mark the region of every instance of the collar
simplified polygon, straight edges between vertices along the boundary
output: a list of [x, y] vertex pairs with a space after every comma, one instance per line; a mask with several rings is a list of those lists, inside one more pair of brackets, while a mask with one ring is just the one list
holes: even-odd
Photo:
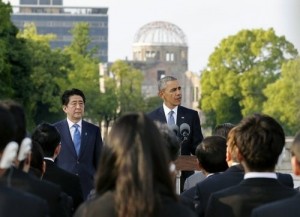
[[[74, 123], [67, 118], [67, 122], [69, 127], [70, 130], [72, 127], [75, 123]], [[75, 124], [78, 124], [80, 129], [82, 129], [82, 119], [80, 120]]]
[[249, 172], [244, 175], [244, 179], [253, 178], [268, 178], [277, 179], [277, 176], [275, 172]]
[[53, 159], [48, 157], [44, 157], [44, 160], [48, 160], [54, 162], [54, 160]]
[[172, 109], [168, 108], [163, 102], [163, 109], [166, 116], [166, 118], [171, 110], [174, 111], [174, 115], [177, 116], [178, 106], [177, 106]]

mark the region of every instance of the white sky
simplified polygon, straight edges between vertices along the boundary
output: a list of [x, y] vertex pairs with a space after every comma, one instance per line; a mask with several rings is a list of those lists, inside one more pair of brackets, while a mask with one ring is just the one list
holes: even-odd
[[[296, 21], [290, 22], [295, 18], [294, 14], [299, 11], [299, 0], [101, 0], [64, 0], [64, 6], [84, 6], [109, 7], [109, 61], [114, 61], [118, 59], [132, 59], [132, 45], [134, 37], [139, 28], [148, 23], [154, 21], [167, 21], [176, 25], [182, 29], [187, 37], [189, 49], [189, 70], [199, 73], [206, 66], [209, 56], [222, 39], [243, 29], [261, 28], [265, 29], [273, 27], [277, 35], [285, 35], [287, 39], [296, 45], [297, 38], [293, 29], [298, 25]], [[20, 0], [11, 0], [12, 5], [18, 5]]]

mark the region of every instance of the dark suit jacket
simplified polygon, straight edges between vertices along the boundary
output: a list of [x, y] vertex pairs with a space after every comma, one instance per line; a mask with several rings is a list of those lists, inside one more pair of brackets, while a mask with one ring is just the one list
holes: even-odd
[[[95, 198], [82, 204], [75, 213], [74, 217], [92, 217], [96, 216], [107, 217], [117, 217], [116, 212], [117, 210], [114, 204], [114, 196], [113, 192], [109, 191], [100, 196], [98, 196]], [[183, 217], [196, 217], [195, 213], [183, 205], [176, 201], [164, 195], [161, 202], [161, 209], [159, 213], [157, 213], [156, 217], [166, 217], [170, 216]], [[126, 203], [126, 201], [123, 202]]]
[[43, 179], [54, 183], [60, 186], [62, 190], [63, 191], [68, 195], [72, 197], [73, 201], [73, 210], [75, 211], [79, 205], [83, 202], [83, 196], [80, 183], [79, 177], [60, 168], [56, 165], [53, 161], [45, 159], [46, 165], [46, 170], [43, 176]]
[[[216, 174], [209, 177], [196, 185], [195, 192], [194, 196], [195, 194], [196, 211], [199, 217], [205, 216], [205, 211], [207, 207], [208, 201], [211, 194], [218, 191], [237, 185], [243, 180], [244, 176], [244, 171], [241, 165], [235, 165], [228, 168], [225, 172]], [[278, 181], [288, 187], [293, 188], [293, 180], [291, 175], [285, 174], [277, 173]]]
[[53, 183], [37, 179], [37, 178], [31, 175], [13, 167], [11, 167], [6, 173], [4, 177], [1, 180], [4, 185], [8, 185], [15, 189], [29, 193], [37, 196], [47, 201], [49, 209], [50, 216], [55, 216], [59, 217], [68, 216], [67, 210], [65, 208], [65, 199], [62, 194], [61, 188]]
[[[188, 155], [192, 154], [195, 155], [195, 150], [197, 146], [203, 139], [203, 137], [201, 129], [199, 116], [197, 111], [183, 107], [184, 106], [178, 106], [177, 115], [177, 119], [176, 124], [179, 128], [181, 124], [185, 123], [189, 125], [190, 127], [190, 133], [186, 140], [182, 143], [181, 148], [181, 154], [184, 155]], [[155, 120], [163, 123], [167, 123], [167, 122], [164, 111], [163, 106], [161, 106], [147, 115], [153, 120]]]
[[299, 217], [300, 215], [300, 195], [299, 192], [296, 196], [286, 199], [267, 204], [259, 207], [253, 210], [252, 213], [251, 217]]
[[79, 156], [77, 156], [69, 129], [69, 127], [66, 119], [61, 121], [54, 124], [54, 125], [58, 130], [61, 136], [61, 150], [56, 160], [57, 165], [61, 168], [67, 171], [79, 176], [84, 199], [86, 199], [91, 190], [94, 188], [94, 176], [98, 163], [102, 147], [102, 140], [100, 131], [99, 127], [96, 126], [83, 120], [82, 120], [81, 143], [80, 151]]
[[285, 186], [279, 183], [277, 179], [267, 178], [250, 178], [248, 179], [244, 179], [239, 185], [225, 189], [221, 191], [216, 192], [211, 195], [209, 200], [206, 212], [206, 217], [215, 217], [219, 216], [234, 217], [250, 217], [252, 210], [257, 207], [264, 204], [279, 200], [290, 197], [297, 194], [296, 190]]
[[44, 217], [48, 216], [48, 206], [45, 200], [31, 194], [30, 194], [16, 190], [15, 189], [0, 185], [0, 216], [3, 217], [21, 217], [19, 216], [26, 217]]

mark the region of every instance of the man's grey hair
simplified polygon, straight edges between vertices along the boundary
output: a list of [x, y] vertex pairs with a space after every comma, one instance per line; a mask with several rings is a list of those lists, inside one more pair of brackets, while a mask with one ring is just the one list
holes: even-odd
[[166, 88], [166, 83], [169, 81], [173, 81], [178, 79], [172, 76], [166, 76], [162, 78], [158, 81], [158, 91], [160, 91]]

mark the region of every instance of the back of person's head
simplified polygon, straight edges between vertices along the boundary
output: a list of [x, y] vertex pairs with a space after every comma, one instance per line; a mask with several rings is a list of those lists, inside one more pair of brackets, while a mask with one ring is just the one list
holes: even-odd
[[38, 125], [32, 134], [32, 140], [40, 145], [44, 153], [45, 157], [53, 157], [54, 155], [54, 153], [57, 147], [60, 143], [61, 138], [59, 133], [57, 129], [52, 125], [48, 123], [43, 123], [39, 125]]
[[224, 123], [217, 125], [214, 130], [212, 135], [219, 136], [221, 136], [227, 139], [228, 138], [228, 134], [229, 132], [235, 125], [231, 123]]
[[175, 161], [178, 157], [180, 153], [180, 143], [181, 143], [179, 139], [176, 135], [174, 131], [166, 124], [161, 122], [155, 121], [155, 123], [157, 126], [165, 142], [163, 143], [166, 145], [171, 161]]
[[273, 118], [267, 115], [261, 114], [255, 114], [250, 116], [243, 119], [234, 129], [234, 136], [233, 141], [236, 145], [244, 161], [248, 168], [252, 171], [259, 171], [257, 172], [274, 170], [276, 164], [285, 144], [285, 135], [283, 129], [279, 123]]
[[196, 151], [196, 155], [199, 162], [201, 168], [202, 168], [208, 173], [213, 173], [225, 171], [228, 167], [226, 160], [226, 140], [224, 137], [218, 136], [209, 136], [205, 138], [204, 138], [202, 142], [197, 146]]
[[116, 209], [119, 216], [129, 216], [133, 217], [140, 216], [155, 216], [155, 212], [159, 209], [160, 205], [159, 199], [162, 191], [171, 197], [176, 198], [175, 190], [169, 169], [169, 161], [166, 148], [163, 144], [163, 139], [157, 127], [152, 120], [144, 114], [140, 113], [132, 113], [123, 116], [116, 120], [106, 140], [102, 150], [96, 177], [96, 192], [100, 195], [110, 190], [114, 190], [115, 194]]
[[227, 159], [226, 159], [229, 164], [228, 160], [229, 161], [232, 163], [237, 163], [239, 162], [238, 155], [238, 151], [237, 146], [235, 142], [235, 128], [236, 127], [232, 128], [228, 134], [227, 141], [227, 150], [226, 155]]
[[15, 101], [11, 100], [4, 100], [0, 102], [0, 104], [7, 108], [8, 110], [12, 115], [14, 119], [14, 123], [16, 128], [16, 132], [15, 141], [20, 145], [22, 141], [26, 136], [26, 119], [24, 110], [22, 106], [23, 105], [21, 105]]
[[77, 95], [82, 97], [84, 104], [86, 100], [84, 93], [80, 90], [75, 88], [72, 89], [68, 90], [65, 90], [61, 98], [62, 105], [63, 105], [67, 106], [69, 102], [71, 96]]
[[34, 175], [39, 178], [42, 178], [42, 176], [45, 171], [44, 158], [43, 151], [39, 144], [37, 142], [33, 141], [32, 142], [31, 155], [30, 168], [29, 173], [33, 174]]
[[13, 116], [11, 114], [7, 109], [0, 104], [0, 153], [2, 153], [8, 143], [15, 140], [16, 127]]

